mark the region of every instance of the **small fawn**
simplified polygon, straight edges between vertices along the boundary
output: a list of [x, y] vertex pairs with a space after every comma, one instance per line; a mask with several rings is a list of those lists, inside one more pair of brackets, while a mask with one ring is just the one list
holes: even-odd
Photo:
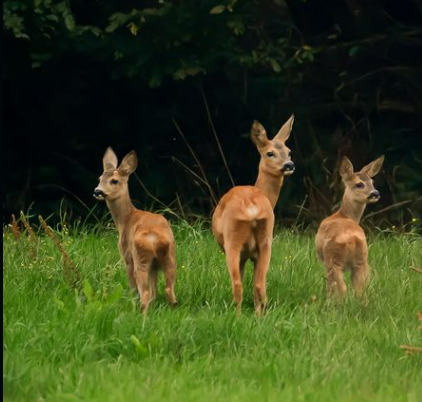
[[294, 165], [291, 159], [291, 151], [285, 144], [291, 133], [294, 118], [293, 114], [272, 140], [268, 139], [264, 127], [255, 120], [251, 129], [251, 139], [256, 146], [261, 156], [258, 176], [255, 186], [236, 186], [226, 193], [221, 199], [217, 206], [212, 218], [212, 229], [216, 240], [224, 252], [232, 283], [233, 299], [237, 307], [237, 314], [240, 315], [243, 296], [243, 278], [245, 263], [250, 258], [254, 263], [254, 302], [256, 315], [261, 315], [267, 303], [266, 288], [266, 277], [270, 261], [274, 222], [273, 208], [275, 207], [285, 176], [291, 175], [294, 171]]
[[94, 197], [98, 200], [105, 200], [119, 233], [119, 250], [125, 262], [131, 287], [137, 289], [140, 295], [141, 308], [144, 314], [147, 314], [149, 304], [155, 298], [157, 285], [157, 276], [160, 269], [164, 272], [165, 279], [165, 290], [167, 298], [171, 305], [176, 305], [177, 301], [174, 291], [174, 286], [176, 275], [175, 240], [168, 221], [161, 215], [139, 210], [134, 207], [130, 199], [128, 187], [129, 176], [137, 169], [137, 160], [136, 153], [132, 151], [126, 155], [119, 166], [116, 155], [110, 146], [106, 151], [103, 160], [103, 173], [99, 179], [99, 184], [94, 191]]
[[363, 296], [364, 290], [369, 280], [370, 270], [368, 263], [368, 248], [365, 234], [359, 223], [367, 203], [376, 203], [380, 198], [380, 194], [374, 187], [372, 178], [380, 171], [384, 160], [383, 155], [363, 168], [360, 172], [354, 173], [353, 165], [347, 157], [343, 157], [340, 165], [339, 172], [345, 187], [345, 191], [340, 209], [335, 213], [322, 221], [316, 237], [316, 247], [318, 256], [326, 268], [327, 297], [333, 296], [338, 299], [343, 299], [348, 289], [344, 281], [344, 272], [349, 269], [351, 270], [352, 285], [357, 295]]

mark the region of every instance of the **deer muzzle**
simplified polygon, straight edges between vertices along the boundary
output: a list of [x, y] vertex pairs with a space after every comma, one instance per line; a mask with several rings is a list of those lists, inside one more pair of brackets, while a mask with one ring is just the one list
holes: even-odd
[[286, 176], [293, 174], [294, 170], [295, 170], [295, 166], [293, 162], [286, 162], [288, 163], [284, 164], [283, 168], [281, 169], [282, 173]]
[[98, 200], [104, 200], [106, 197], [106, 195], [101, 189], [97, 188], [94, 190], [93, 197], [96, 198]]

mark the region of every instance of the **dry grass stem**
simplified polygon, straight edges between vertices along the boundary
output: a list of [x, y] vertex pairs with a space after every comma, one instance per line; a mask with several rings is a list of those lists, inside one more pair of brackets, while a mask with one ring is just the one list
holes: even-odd
[[18, 224], [14, 214], [12, 214], [11, 217], [11, 222], [10, 227], [15, 239], [17, 242], [19, 241], [21, 236], [21, 232]]
[[[64, 276], [66, 280], [70, 287], [75, 287], [80, 281], [80, 275], [76, 267], [71, 259], [65, 250], [63, 246], [55, 235], [52, 229], [50, 228], [42, 217], [43, 216], [39, 216], [39, 220], [43, 229], [46, 233], [52, 240], [62, 255], [64, 261], [63, 264], [63, 268]], [[70, 270], [75, 274], [76, 280], [72, 282]]]
[[32, 228], [26, 218], [22, 210], [20, 213], [20, 217], [23, 224], [27, 232], [29, 239], [30, 243], [30, 252], [31, 256], [35, 259], [37, 258], [37, 238]]
[[414, 266], [410, 267], [412, 270], [421, 274], [422, 274], [422, 270], [421, 268], [413, 267]]
[[417, 353], [422, 353], [422, 347], [417, 347], [409, 345], [400, 345], [400, 348], [405, 351], [405, 352], [410, 354]]

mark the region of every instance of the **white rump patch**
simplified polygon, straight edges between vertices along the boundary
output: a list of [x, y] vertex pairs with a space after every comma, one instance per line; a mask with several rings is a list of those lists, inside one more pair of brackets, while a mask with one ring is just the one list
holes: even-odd
[[250, 205], [250, 206], [246, 208], [246, 215], [251, 219], [256, 219], [257, 215], [258, 215], [259, 211], [258, 207], [255, 205]]
[[147, 240], [153, 244], [156, 242], [157, 238], [157, 236], [153, 233], [149, 233], [145, 236]]

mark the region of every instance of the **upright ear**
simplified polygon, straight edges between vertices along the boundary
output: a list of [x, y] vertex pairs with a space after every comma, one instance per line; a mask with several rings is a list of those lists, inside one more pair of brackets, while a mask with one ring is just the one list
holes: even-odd
[[263, 147], [267, 144], [268, 140], [267, 136], [266, 131], [262, 125], [257, 121], [255, 119], [252, 126], [250, 136], [251, 134], [251, 139], [252, 141], [258, 148]]
[[294, 114], [292, 114], [290, 118], [286, 121], [277, 134], [274, 138], [274, 140], [277, 140], [283, 142], [283, 143], [287, 141], [291, 133], [294, 120]]
[[108, 147], [103, 157], [103, 167], [104, 171], [115, 169], [117, 168], [118, 160], [116, 155], [111, 147]]
[[131, 151], [125, 156], [120, 165], [118, 169], [119, 174], [123, 176], [127, 176], [131, 174], [136, 170], [138, 163], [137, 157], [135, 151]]
[[343, 180], [349, 180], [352, 176], [354, 173], [354, 169], [352, 164], [350, 160], [345, 156], [344, 156], [341, 161], [339, 169], [339, 172]]
[[364, 167], [364, 168], [361, 169], [361, 172], [366, 174], [371, 178], [378, 174], [381, 168], [384, 161], [384, 155], [383, 155], [377, 159]]

